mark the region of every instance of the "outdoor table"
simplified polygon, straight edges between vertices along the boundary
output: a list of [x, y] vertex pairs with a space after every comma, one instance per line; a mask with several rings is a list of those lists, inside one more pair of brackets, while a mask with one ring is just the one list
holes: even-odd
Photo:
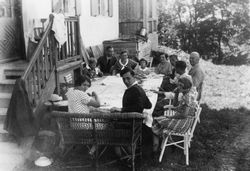
[[[96, 92], [100, 99], [101, 103], [101, 109], [110, 109], [114, 107], [122, 108], [122, 101], [123, 95], [126, 89], [126, 87], [123, 82], [122, 78], [119, 76], [108, 76], [103, 78], [99, 78], [95, 81], [93, 81], [91, 87], [86, 91], [91, 94], [94, 90]], [[153, 73], [149, 74], [146, 78], [141, 81], [143, 81], [141, 85], [149, 99], [152, 104], [152, 105], [151, 109], [146, 109], [142, 112], [148, 114], [148, 118], [144, 121], [147, 126], [151, 127], [153, 119], [152, 118], [152, 114], [157, 101], [158, 94], [152, 92], [151, 90], [158, 90], [161, 84], [163, 79], [163, 75], [157, 75]]]
[[[122, 108], [122, 101], [123, 95], [125, 91], [127, 88], [123, 82], [122, 78], [119, 76], [104, 76], [106, 77], [97, 78], [93, 81], [91, 87], [86, 92], [91, 94], [94, 90], [95, 91], [100, 99], [101, 104], [100, 109], [110, 110], [113, 107]], [[151, 73], [151, 74], [147, 76], [148, 77], [142, 80], [142, 84], [139, 84], [144, 90], [149, 99], [152, 104], [152, 105], [151, 109], [146, 109], [142, 112], [147, 114], [147, 118], [143, 122], [149, 127], [151, 127], [153, 122], [152, 115], [153, 112], [157, 101], [158, 94], [152, 92], [151, 90], [158, 90], [163, 80], [163, 75], [157, 75], [153, 73]], [[49, 107], [50, 111], [55, 110], [63, 111], [67, 111], [68, 107], [68, 102], [69, 101], [65, 100], [63, 101], [55, 102], [54, 101], [53, 106], [51, 102], [46, 102], [45, 105]]]

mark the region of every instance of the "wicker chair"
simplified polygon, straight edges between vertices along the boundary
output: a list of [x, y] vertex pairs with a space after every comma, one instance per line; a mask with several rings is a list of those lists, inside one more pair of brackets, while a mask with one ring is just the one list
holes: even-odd
[[[57, 124], [60, 136], [60, 144], [64, 146], [73, 145], [95, 145], [96, 147], [101, 145], [105, 146], [104, 150], [99, 153], [97, 147], [95, 152], [95, 166], [98, 168], [99, 165], [98, 160], [104, 152], [107, 146], [127, 146], [132, 149], [132, 153], [125, 157], [131, 158], [132, 171], [136, 170], [135, 169], [135, 163], [136, 149], [141, 142], [142, 134], [142, 122], [144, 118], [142, 114], [138, 113], [115, 113], [95, 112], [91, 112], [91, 114], [82, 114], [63, 112], [57, 111], [53, 111], [52, 115], [55, 119]], [[139, 156], [141, 159], [141, 152], [139, 152]], [[84, 128], [81, 126], [84, 125]]]
[[[163, 131], [167, 133], [165, 135], [164, 133], [163, 140], [161, 146], [161, 151], [159, 159], [159, 162], [161, 162], [164, 152], [166, 147], [169, 146], [173, 145], [184, 150], [184, 154], [186, 157], [186, 165], [189, 165], [189, 150], [190, 146], [194, 131], [196, 127], [197, 123], [199, 119], [202, 108], [199, 106], [195, 112], [195, 114], [194, 116], [189, 118], [191, 121], [189, 125], [185, 125], [186, 123], [184, 122], [178, 123], [178, 129], [174, 130], [176, 131], [169, 130], [165, 130]], [[181, 140], [175, 141], [173, 138], [174, 136], [184, 138]], [[183, 146], [180, 145], [183, 144]]]

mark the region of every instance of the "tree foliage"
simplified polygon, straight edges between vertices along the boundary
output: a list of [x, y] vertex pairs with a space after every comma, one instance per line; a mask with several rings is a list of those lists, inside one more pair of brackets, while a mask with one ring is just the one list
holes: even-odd
[[161, 1], [159, 8], [159, 40], [161, 44], [174, 48], [180, 48], [186, 52], [197, 51], [205, 58], [212, 58], [219, 62], [223, 62], [227, 56], [236, 56], [240, 53], [244, 52], [247, 50], [240, 48], [250, 44], [250, 31], [249, 0], [189, 0], [191, 1], [183, 0], [175, 0], [172, 5], [168, 5], [170, 1]]

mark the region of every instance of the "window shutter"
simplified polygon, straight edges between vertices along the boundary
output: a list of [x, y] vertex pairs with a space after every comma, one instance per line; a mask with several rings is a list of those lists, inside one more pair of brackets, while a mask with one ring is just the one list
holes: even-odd
[[100, 8], [101, 12], [100, 12], [102, 16], [105, 16], [105, 4], [104, 0], [101, 0], [100, 4]]
[[90, 0], [91, 2], [91, 16], [98, 16], [99, 14], [99, 2], [98, 4], [99, 0]]
[[108, 0], [108, 15], [109, 17], [113, 17], [113, 0]]
[[76, 0], [76, 15], [79, 16], [81, 15], [81, 0]]

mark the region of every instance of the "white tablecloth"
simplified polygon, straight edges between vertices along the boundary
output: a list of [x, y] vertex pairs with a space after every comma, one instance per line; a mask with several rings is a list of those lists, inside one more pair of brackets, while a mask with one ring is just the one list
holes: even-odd
[[[122, 98], [124, 93], [126, 89], [126, 87], [123, 82], [122, 78], [118, 76], [107, 76], [106, 78], [97, 80], [97, 81], [92, 82], [92, 86], [87, 90], [87, 92], [92, 93], [92, 91], [95, 91], [98, 95], [100, 99], [101, 103], [101, 108], [106, 109], [111, 109], [112, 107], [116, 107], [121, 108], [122, 106]], [[153, 74], [148, 76], [148, 78], [144, 79], [142, 85], [141, 84], [142, 87], [145, 91], [148, 97], [152, 104], [152, 108], [143, 111], [145, 114], [146, 112], [148, 116], [146, 120], [145, 119], [145, 124], [150, 127], [151, 127], [153, 119], [152, 118], [152, 114], [157, 101], [157, 94], [149, 90], [158, 90], [162, 82], [163, 76], [161, 75], [157, 75]]]

